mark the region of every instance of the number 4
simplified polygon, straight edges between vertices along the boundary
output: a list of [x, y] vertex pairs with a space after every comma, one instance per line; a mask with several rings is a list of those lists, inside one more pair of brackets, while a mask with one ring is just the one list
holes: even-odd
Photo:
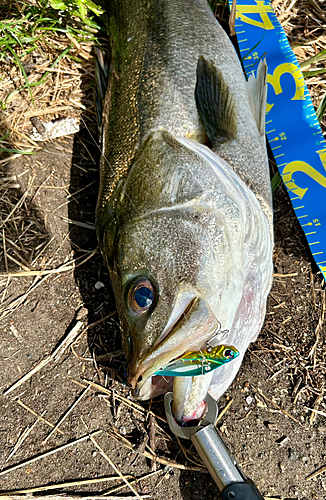
[[[256, 0], [256, 5], [237, 5], [236, 9], [237, 15], [236, 13], [236, 18], [247, 24], [248, 24], [267, 30], [275, 29], [271, 21], [268, 16], [268, 13], [273, 13], [273, 9], [272, 9], [271, 5], [265, 5], [264, 1]], [[243, 14], [259, 14], [260, 18], [261, 18], [262, 22], [253, 19]]]

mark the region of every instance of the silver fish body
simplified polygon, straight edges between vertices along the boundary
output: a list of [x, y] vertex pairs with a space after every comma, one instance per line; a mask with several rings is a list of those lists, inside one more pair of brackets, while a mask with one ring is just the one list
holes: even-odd
[[248, 344], [256, 338], [264, 321], [266, 302], [272, 279], [272, 209], [270, 183], [264, 133], [264, 108], [266, 91], [264, 63], [260, 65], [257, 77], [246, 82], [237, 56], [227, 36], [215, 19], [205, 0], [148, 0], [111, 0], [108, 11], [112, 45], [110, 81], [104, 104], [103, 147], [100, 189], [97, 211], [97, 231], [102, 252], [109, 268], [122, 328], [123, 347], [129, 364], [129, 379], [139, 398], [146, 399], [168, 390], [174, 381], [154, 375], [159, 369], [187, 352], [204, 350], [208, 340], [234, 346], [241, 353], [236, 359], [210, 374], [193, 377], [179, 377], [174, 382], [174, 414], [179, 421], [197, 418], [203, 410], [203, 400], [208, 389], [217, 399], [227, 389], [238, 371]]

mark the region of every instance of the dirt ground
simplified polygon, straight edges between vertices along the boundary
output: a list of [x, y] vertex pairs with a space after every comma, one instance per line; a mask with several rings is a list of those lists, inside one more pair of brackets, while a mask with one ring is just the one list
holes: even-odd
[[[140, 494], [166, 500], [212, 500], [217, 497], [216, 487], [206, 472], [191, 469], [200, 467], [200, 461], [187, 442], [178, 443], [166, 426], [162, 398], [133, 407], [129, 389], [124, 383], [126, 368], [120, 345], [118, 323], [107, 271], [99, 253], [93, 224], [98, 184], [99, 148], [94, 144], [95, 128], [93, 124], [74, 136], [47, 143], [37, 155], [19, 158], [4, 166], [2, 175], [6, 204], [0, 200], [1, 212], [8, 204], [13, 207], [25, 196], [5, 232], [5, 251], [0, 260], [1, 409], [0, 442], [0, 490], [5, 493], [83, 480], [95, 480], [87, 484], [56, 486], [46, 493], [104, 494], [122, 483], [111, 478], [118, 475], [111, 463], [122, 473], [139, 478], [152, 474], [133, 485]], [[323, 472], [308, 480], [311, 474], [326, 466], [325, 342], [325, 327], [322, 323], [325, 310], [325, 283], [312, 258], [284, 187], [280, 187], [274, 195], [275, 231], [275, 274], [264, 326], [257, 342], [250, 347], [237, 379], [219, 402], [220, 411], [228, 405], [228, 409], [218, 422], [225, 441], [246, 475], [253, 479], [266, 499], [326, 499], [326, 476]], [[77, 332], [75, 343], [10, 393], [3, 393], [53, 351], [74, 328]], [[156, 415], [156, 454], [161, 461], [153, 473], [148, 454], [149, 409]], [[54, 433], [44, 442], [53, 427], [84, 391], [85, 394]], [[71, 442], [69, 447], [30, 463], [29, 459]], [[50, 274], [36, 274], [41, 269], [58, 269]], [[100, 385], [105, 389], [92, 386], [85, 392], [88, 380]], [[128, 486], [116, 495], [133, 495]], [[98, 430], [103, 431], [91, 440], [87, 435]], [[109, 456], [110, 464], [94, 442]], [[23, 270], [25, 276], [14, 276]], [[85, 440], [74, 442], [85, 435]]]

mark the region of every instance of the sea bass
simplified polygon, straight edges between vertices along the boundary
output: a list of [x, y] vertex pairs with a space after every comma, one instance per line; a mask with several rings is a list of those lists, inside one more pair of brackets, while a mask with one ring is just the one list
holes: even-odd
[[[266, 63], [260, 62], [256, 77], [245, 80], [238, 57], [226, 34], [216, 20], [206, 0], [109, 0], [108, 12], [111, 53], [110, 77], [103, 108], [103, 152], [100, 168], [100, 189], [97, 210], [97, 232], [101, 250], [109, 269], [122, 331], [122, 344], [128, 363], [128, 378], [138, 399], [145, 400], [173, 389], [173, 413], [178, 422], [200, 418], [205, 409], [204, 399], [208, 390], [217, 399], [226, 391], [238, 371], [249, 343], [256, 339], [264, 320], [267, 296], [271, 287], [273, 234], [271, 189], [265, 139]], [[161, 369], [190, 352], [199, 353], [222, 344], [234, 347], [240, 355], [209, 373], [180, 377], [156, 375]]]

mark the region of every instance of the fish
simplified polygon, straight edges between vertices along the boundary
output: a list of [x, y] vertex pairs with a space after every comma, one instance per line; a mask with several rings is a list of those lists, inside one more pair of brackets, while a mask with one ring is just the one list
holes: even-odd
[[[259, 61], [256, 74], [246, 80], [237, 54], [227, 35], [215, 18], [206, 0], [110, 0], [106, 6], [110, 40], [110, 63], [108, 71], [108, 85], [102, 105], [102, 156], [100, 162], [100, 184], [96, 215], [97, 236], [102, 254], [109, 271], [121, 327], [122, 345], [128, 364], [128, 380], [137, 399], [145, 400], [173, 390], [173, 413], [176, 420], [183, 423], [200, 419], [205, 411], [205, 398], [208, 391], [217, 401], [234, 380], [249, 344], [255, 340], [263, 325], [273, 272], [273, 217], [271, 188], [265, 135], [266, 61]], [[208, 341], [211, 348], [222, 344], [234, 347], [240, 355], [215, 370], [194, 376], [159, 376], [160, 371], [188, 353], [206, 351]]]

